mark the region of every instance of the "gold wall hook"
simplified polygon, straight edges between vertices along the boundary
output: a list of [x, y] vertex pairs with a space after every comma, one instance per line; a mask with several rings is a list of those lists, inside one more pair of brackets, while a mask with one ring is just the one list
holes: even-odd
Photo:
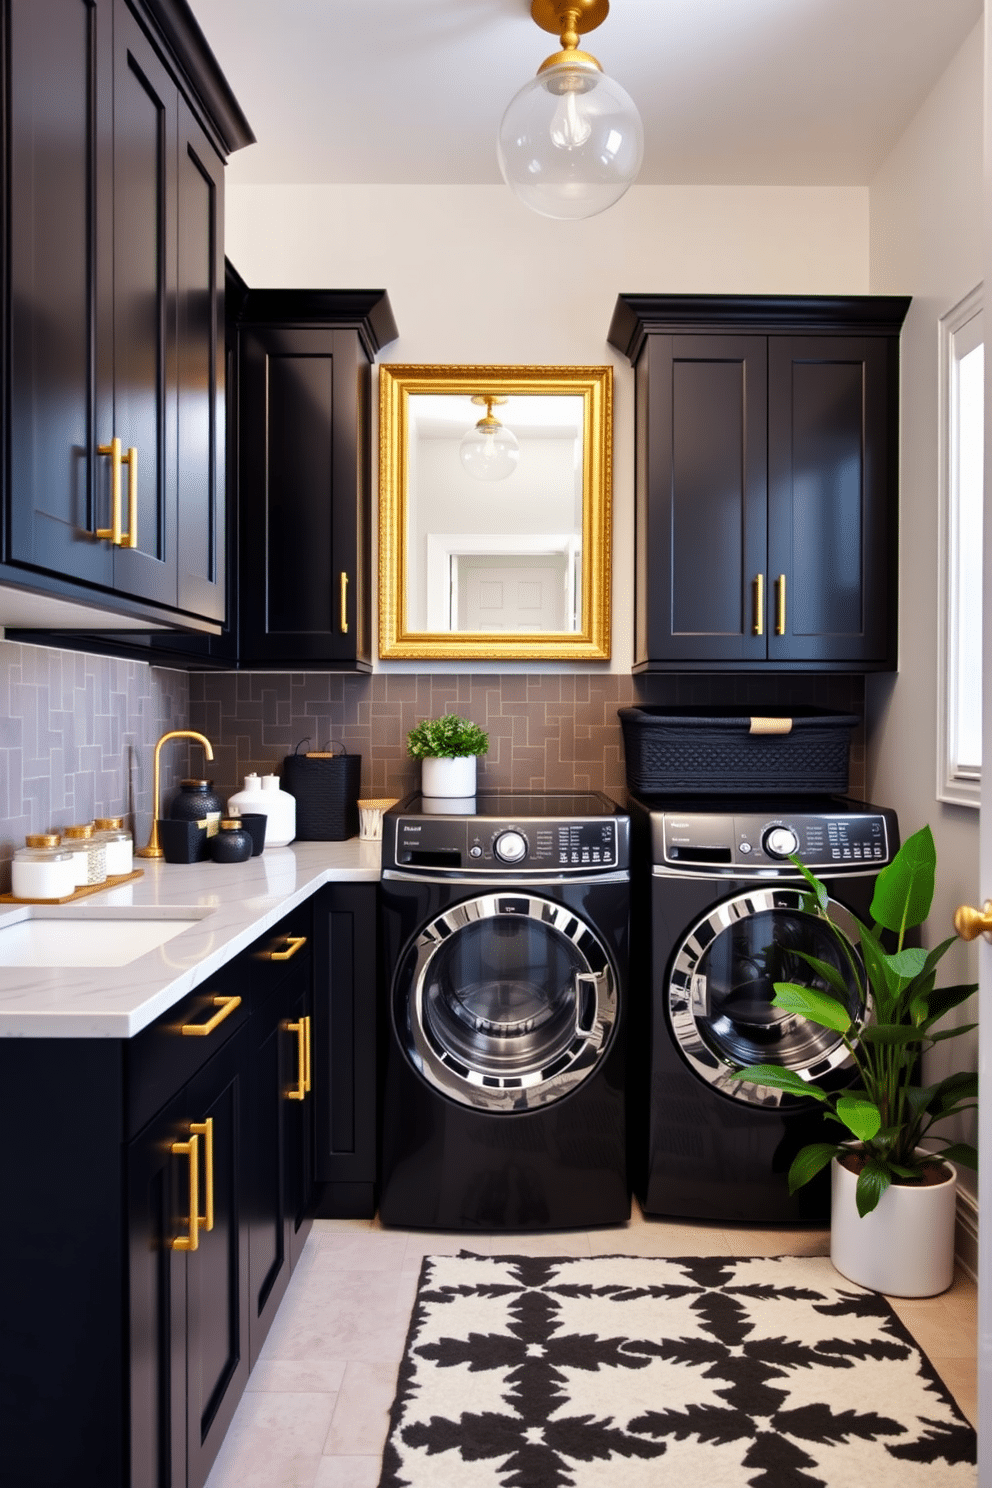
[[212, 761], [214, 757], [212, 747], [208, 739], [201, 733], [191, 730], [173, 730], [162, 735], [155, 746], [153, 773], [153, 805], [152, 828], [148, 843], [145, 847], [137, 850], [136, 856], [144, 858], [161, 858], [165, 855], [159, 841], [158, 824], [160, 812], [160, 756], [163, 745], [170, 740], [178, 738], [190, 738], [202, 744], [208, 761]]

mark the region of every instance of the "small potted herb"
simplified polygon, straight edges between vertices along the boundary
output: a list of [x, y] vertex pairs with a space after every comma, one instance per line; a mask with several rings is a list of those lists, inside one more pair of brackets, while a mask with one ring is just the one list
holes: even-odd
[[407, 734], [408, 755], [421, 761], [422, 790], [425, 797], [468, 798], [476, 793], [476, 763], [478, 755], [486, 753], [489, 746], [489, 735], [473, 722], [454, 714], [448, 714], [439, 718], [423, 720]]
[[[830, 926], [850, 972], [851, 986], [835, 965], [797, 951], [811, 969], [806, 983], [775, 983], [773, 1005], [835, 1032], [847, 1048], [855, 1073], [851, 1086], [832, 1092], [779, 1065], [757, 1065], [737, 1072], [737, 1078], [819, 1102], [839, 1129], [837, 1140], [810, 1144], [797, 1153], [787, 1179], [793, 1193], [829, 1163], [832, 1168], [831, 1259], [844, 1276], [878, 1290], [904, 1296], [929, 1296], [948, 1287], [953, 1275], [956, 1174], [951, 1160], [975, 1168], [978, 1154], [969, 1143], [950, 1143], [933, 1152], [919, 1145], [937, 1122], [977, 1106], [977, 1073], [956, 1072], [931, 1085], [920, 1084], [920, 1057], [938, 1043], [959, 1036], [978, 1025], [937, 1027], [944, 1015], [974, 994], [975, 984], [936, 988], [936, 967], [957, 937], [952, 936], [931, 950], [906, 945], [907, 932], [926, 921], [933, 898], [937, 854], [929, 826], [911, 836], [879, 875], [871, 906], [872, 926], [857, 921], [860, 954], [831, 918], [827, 888], [794, 856], [791, 860], [810, 886], [806, 909]], [[852, 1010], [851, 985], [862, 1005]]]

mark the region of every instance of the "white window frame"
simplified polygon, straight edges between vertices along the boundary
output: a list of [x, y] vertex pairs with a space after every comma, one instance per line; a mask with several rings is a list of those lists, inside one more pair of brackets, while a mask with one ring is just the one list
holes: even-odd
[[[939, 319], [939, 474], [937, 727], [936, 798], [948, 803], [980, 808], [981, 770], [960, 766], [957, 757], [958, 599], [961, 541], [958, 514], [957, 387], [956, 370], [961, 359], [984, 339], [982, 314], [983, 288], [980, 284]], [[976, 533], [963, 535], [973, 544], [977, 541]], [[974, 683], [981, 687], [981, 674]]]

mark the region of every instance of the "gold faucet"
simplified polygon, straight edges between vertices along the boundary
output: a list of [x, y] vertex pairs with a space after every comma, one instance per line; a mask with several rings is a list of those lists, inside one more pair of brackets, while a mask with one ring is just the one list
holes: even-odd
[[155, 746], [153, 777], [153, 813], [151, 834], [147, 845], [137, 851], [136, 856], [146, 858], [160, 858], [165, 855], [159, 843], [158, 822], [160, 811], [160, 755], [162, 747], [167, 741], [178, 738], [189, 738], [199, 742], [203, 745], [207, 761], [212, 761], [214, 757], [212, 747], [208, 739], [201, 733], [190, 730], [173, 730], [162, 735]]

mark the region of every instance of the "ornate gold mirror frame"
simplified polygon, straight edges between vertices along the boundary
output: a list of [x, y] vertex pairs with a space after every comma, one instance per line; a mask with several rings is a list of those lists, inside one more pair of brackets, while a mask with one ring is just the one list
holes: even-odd
[[[612, 421], [612, 367], [421, 366], [380, 364], [379, 601], [379, 654], [382, 659], [608, 660], [610, 656]], [[562, 589], [562, 628], [524, 627], [467, 628], [480, 612], [466, 599], [471, 585], [490, 594], [500, 590], [507, 573], [522, 579], [518, 590]], [[519, 437], [519, 466], [506, 478], [482, 481], [467, 476], [459, 457], [460, 442], [473, 428], [499, 430], [502, 425]], [[465, 564], [459, 601], [459, 563]]]

